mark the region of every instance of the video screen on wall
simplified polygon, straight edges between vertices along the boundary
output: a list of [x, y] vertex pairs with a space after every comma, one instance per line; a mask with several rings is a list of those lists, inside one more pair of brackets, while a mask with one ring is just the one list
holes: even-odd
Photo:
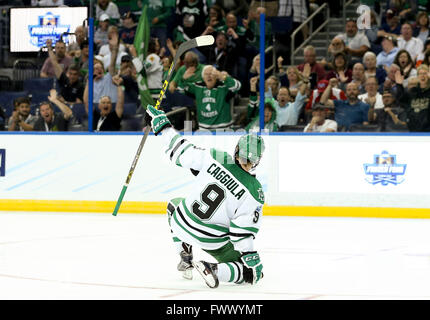
[[[36, 7], [32, 8], [11, 8], [10, 15], [10, 52], [38, 52], [41, 48], [45, 46], [47, 39], [52, 39], [54, 45], [65, 33], [73, 33], [76, 27], [84, 23], [88, 16], [88, 7]], [[66, 44], [74, 38], [63, 36], [63, 40]]]

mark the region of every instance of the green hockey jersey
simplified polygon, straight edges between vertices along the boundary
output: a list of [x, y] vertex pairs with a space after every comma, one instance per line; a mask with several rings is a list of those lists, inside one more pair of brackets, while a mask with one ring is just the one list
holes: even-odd
[[230, 241], [236, 250], [242, 252], [253, 251], [253, 240], [260, 227], [264, 195], [261, 185], [257, 179], [237, 165], [232, 157], [225, 152], [221, 152], [214, 149], [207, 150], [196, 147], [172, 128], [164, 129], [162, 135], [167, 143], [166, 155], [175, 164], [184, 168], [192, 169], [196, 176], [192, 191], [176, 208], [171, 219], [171, 229], [180, 240], [192, 245], [196, 245], [203, 249], [213, 250], [222, 247]]

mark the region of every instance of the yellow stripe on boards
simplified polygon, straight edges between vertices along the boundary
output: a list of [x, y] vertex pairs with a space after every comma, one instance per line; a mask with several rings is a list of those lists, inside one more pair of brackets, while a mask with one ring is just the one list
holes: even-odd
[[[317, 217], [349, 217], [372, 218], [407, 218], [430, 219], [430, 208], [393, 208], [371, 207], [322, 207], [300, 206], [276, 206], [264, 205], [263, 212], [263, 216], [294, 216]], [[116, 201], [94, 201], [62, 200], [30, 200], [8, 199], [0, 199], [0, 211], [31, 211], [54, 212], [80, 212], [103, 213], [112, 213], [116, 204]], [[121, 204], [120, 213], [149, 214], [166, 214], [167, 202], [154, 202], [126, 201]]]
[[[116, 203], [115, 201], [90, 201], [68, 200], [17, 200], [0, 200], [0, 210], [5, 211], [35, 211], [58, 212], [81, 212], [110, 213], [114, 210]], [[167, 202], [150, 202], [130, 201], [126, 201], [121, 204], [119, 213], [155, 213], [162, 214], [166, 213]]]

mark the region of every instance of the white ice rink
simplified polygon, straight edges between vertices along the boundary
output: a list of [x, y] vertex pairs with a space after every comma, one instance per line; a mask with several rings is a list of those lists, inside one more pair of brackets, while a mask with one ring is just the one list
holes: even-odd
[[[178, 257], [172, 244], [166, 217], [161, 215], [137, 215], [119, 214], [116, 218], [109, 214], [2, 212], [0, 216], [0, 299], [173, 299], [177, 300], [210, 299], [284, 299], [430, 299], [430, 220], [326, 218], [276, 217], [265, 217], [256, 244], [264, 266], [264, 279], [255, 286], [222, 284], [216, 289], [209, 289], [195, 271], [193, 281], [183, 280], [176, 270]], [[195, 258], [209, 258], [203, 251], [195, 251]]]

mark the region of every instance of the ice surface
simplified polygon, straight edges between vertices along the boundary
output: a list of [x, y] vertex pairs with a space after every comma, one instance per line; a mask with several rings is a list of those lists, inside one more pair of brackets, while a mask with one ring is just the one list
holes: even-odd
[[[265, 217], [256, 240], [256, 247], [260, 253], [264, 267], [264, 279], [255, 286], [221, 283], [217, 289], [209, 289], [195, 271], [193, 281], [183, 279], [176, 269], [179, 258], [173, 246], [166, 216], [160, 215], [144, 215], [120, 214], [116, 218], [109, 214], [11, 212], [0, 212], [0, 299], [205, 299], [251, 299], [430, 299], [430, 221], [418, 219], [368, 219], [289, 217]], [[196, 259], [212, 259], [205, 253], [196, 249], [195, 254]]]

